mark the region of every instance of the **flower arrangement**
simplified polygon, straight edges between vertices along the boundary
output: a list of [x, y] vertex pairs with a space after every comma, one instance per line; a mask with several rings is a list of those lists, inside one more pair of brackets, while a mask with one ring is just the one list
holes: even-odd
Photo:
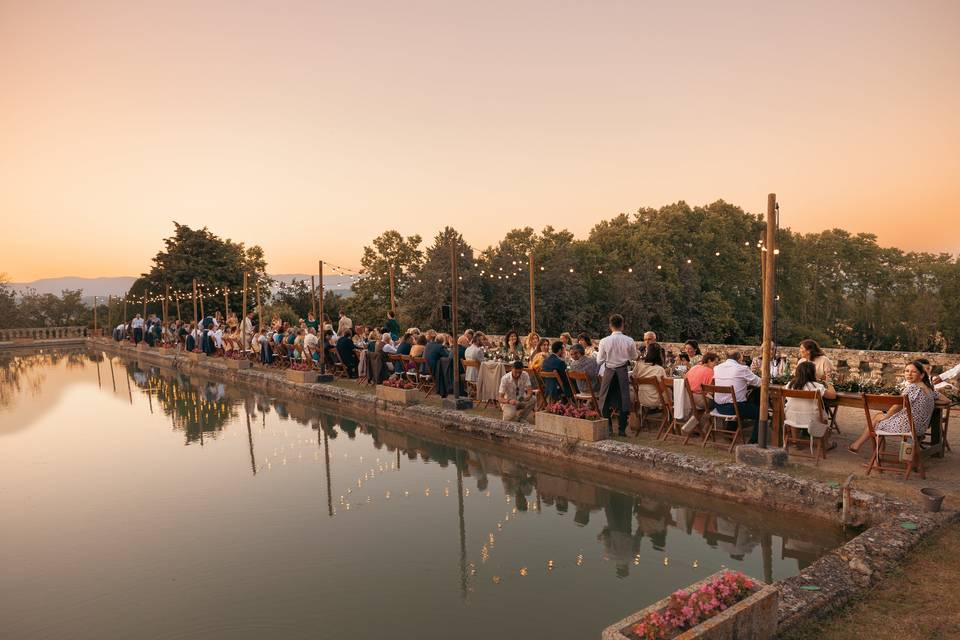
[[313, 368], [311, 363], [307, 362], [297, 361], [293, 361], [290, 365], [289, 369], [296, 371], [309, 371]]
[[412, 382], [393, 376], [382, 382], [383, 386], [407, 390], [414, 389], [415, 386]]
[[756, 589], [756, 583], [740, 572], [728, 571], [721, 576], [705, 584], [691, 592], [680, 590], [673, 593], [666, 608], [646, 615], [630, 629], [634, 637], [643, 640], [668, 640], [714, 616], [743, 599]]
[[573, 404], [565, 404], [561, 402], [555, 402], [546, 406], [545, 411], [552, 414], [575, 418], [592, 420], [600, 417], [598, 413], [592, 409], [578, 406]]

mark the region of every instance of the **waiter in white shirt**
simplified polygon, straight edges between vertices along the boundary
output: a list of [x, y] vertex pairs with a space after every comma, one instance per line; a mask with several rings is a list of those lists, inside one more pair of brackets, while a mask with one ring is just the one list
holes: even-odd
[[[727, 359], [722, 363], [714, 367], [714, 385], [733, 387], [735, 398], [731, 398], [730, 394], [717, 393], [714, 398], [715, 409], [719, 414], [735, 416], [734, 401], [741, 418], [757, 421], [760, 413], [759, 400], [756, 394], [750, 395], [747, 387], [760, 387], [761, 379], [746, 366], [742, 364], [742, 354], [738, 351], [727, 352]], [[757, 443], [758, 431], [755, 425], [750, 438], [751, 445]]]
[[613, 314], [609, 320], [611, 334], [600, 341], [597, 353], [597, 360], [602, 381], [598, 400], [601, 410], [601, 415], [608, 419], [608, 431], [612, 436], [612, 410], [618, 409], [618, 434], [625, 437], [631, 406], [628, 362], [639, 358], [636, 345], [632, 338], [623, 334], [624, 318], [619, 314]]
[[134, 342], [137, 343], [141, 342], [143, 338], [144, 320], [138, 312], [131, 322], [131, 327], [133, 330], [133, 334]]

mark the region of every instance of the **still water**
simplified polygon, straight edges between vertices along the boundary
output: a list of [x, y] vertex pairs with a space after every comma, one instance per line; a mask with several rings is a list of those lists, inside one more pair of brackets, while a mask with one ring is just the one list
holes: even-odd
[[699, 496], [552, 468], [539, 461], [514, 459], [501, 450], [477, 450], [323, 413], [315, 408], [133, 362], [82, 352], [54, 352], [0, 360], [0, 568], [0, 636], [7, 638], [553, 638], [596, 638], [604, 626], [725, 566], [768, 580], [790, 576], [842, 541], [840, 532]]

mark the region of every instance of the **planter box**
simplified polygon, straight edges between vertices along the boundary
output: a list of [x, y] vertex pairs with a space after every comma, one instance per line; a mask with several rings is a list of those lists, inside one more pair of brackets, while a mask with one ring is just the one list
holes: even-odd
[[202, 352], [197, 352], [187, 351], [182, 354], [189, 360], [193, 362], [198, 362], [202, 358], [206, 358], [206, 354]]
[[420, 392], [416, 389], [404, 389], [386, 386], [381, 384], [376, 386], [376, 397], [380, 400], [405, 405], [419, 404], [420, 399]]
[[144, 342], [146, 341], [142, 341], [136, 344], [136, 348], [138, 351], [142, 351], [148, 349], [148, 345]]
[[[777, 627], [778, 591], [776, 587], [754, 580], [758, 587], [755, 592], [731, 607], [697, 626], [687, 630], [676, 636], [673, 640], [691, 640], [695, 639], [708, 640], [766, 640], [773, 637]], [[669, 596], [620, 621], [605, 629], [602, 634], [602, 640], [634, 640], [635, 636], [629, 630], [646, 615], [666, 608], [669, 603]], [[724, 574], [726, 570], [722, 570], [688, 587], [685, 591], [692, 591]]]
[[316, 371], [311, 370], [305, 371], [288, 369], [286, 372], [287, 379], [292, 382], [299, 383], [316, 383], [318, 374]]
[[544, 412], [536, 412], [535, 417], [535, 427], [536, 431], [560, 437], [578, 439], [592, 442], [607, 439], [608, 428], [607, 419], [581, 419]]
[[244, 359], [225, 358], [225, 362], [228, 369], [235, 369], [239, 370], [251, 368], [252, 364], [250, 360]]

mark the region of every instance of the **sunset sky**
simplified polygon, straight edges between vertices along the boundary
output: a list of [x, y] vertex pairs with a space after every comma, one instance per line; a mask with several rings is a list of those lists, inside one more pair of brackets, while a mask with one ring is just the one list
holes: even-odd
[[779, 194], [783, 224], [804, 232], [834, 227], [877, 233], [884, 244], [933, 251], [960, 252], [960, 3], [955, 0], [803, 2], [486, 1], [389, 2], [0, 0], [0, 270], [17, 282], [43, 277], [137, 275], [145, 270], [175, 220], [265, 248], [271, 273], [310, 272], [319, 258], [355, 268], [363, 245], [389, 227], [430, 239], [445, 222], [456, 226], [475, 247], [494, 243], [512, 226], [564, 226], [583, 238], [594, 223], [622, 212], [684, 200], [695, 205], [723, 199], [759, 213], [769, 191]]

